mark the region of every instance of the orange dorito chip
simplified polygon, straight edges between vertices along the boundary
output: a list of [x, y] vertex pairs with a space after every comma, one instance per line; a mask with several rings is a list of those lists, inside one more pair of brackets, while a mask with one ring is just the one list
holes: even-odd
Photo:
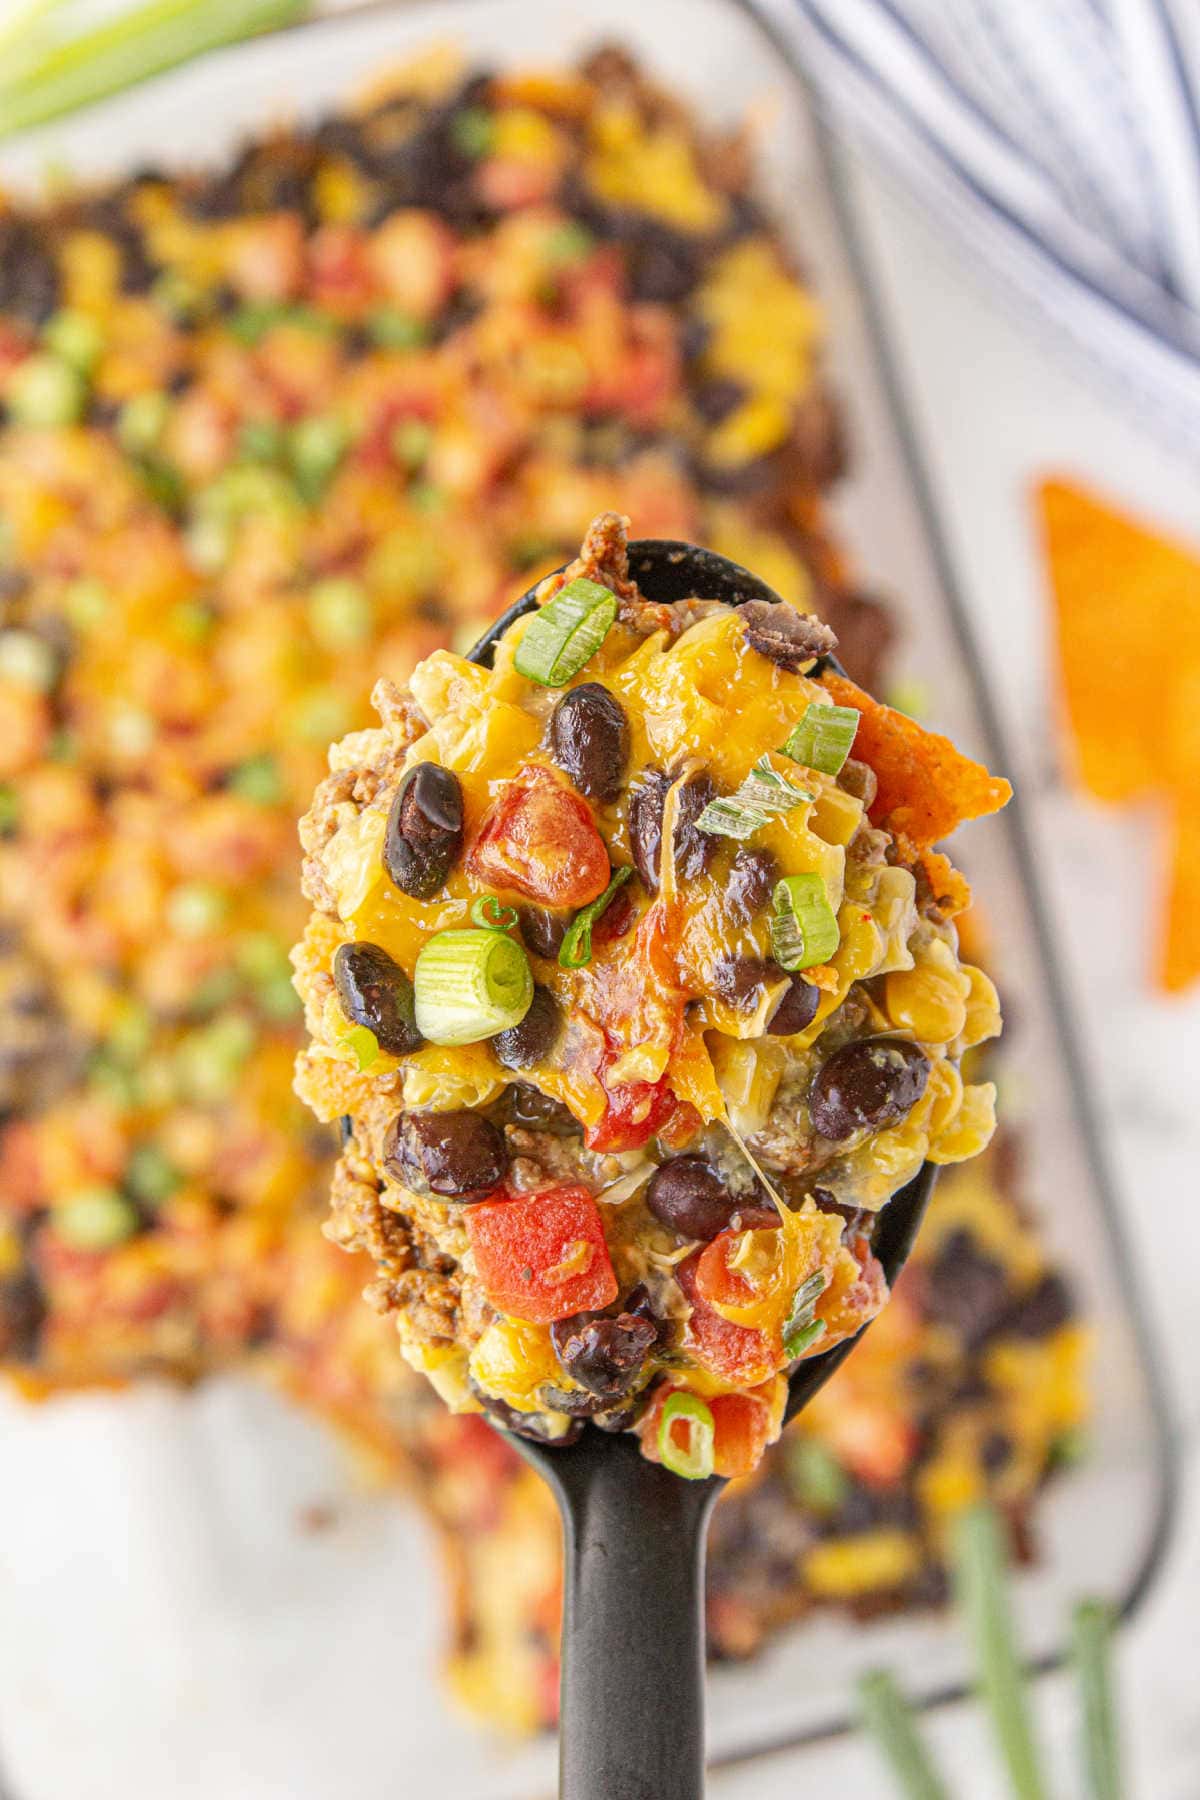
[[1186, 551], [1064, 483], [1051, 481], [1039, 487], [1038, 499], [1053, 602], [1064, 699], [1081, 781], [1096, 798], [1126, 800], [1163, 786], [1164, 706], [1181, 676], [1200, 666], [1200, 563]]
[[927, 730], [911, 718], [879, 702], [845, 678], [827, 670], [821, 680], [838, 704], [855, 708], [861, 713], [853, 754], [873, 767], [879, 787], [870, 811], [871, 822], [905, 838], [919, 851], [948, 836], [961, 823], [999, 811], [1011, 796], [1011, 785], [962, 753], [945, 737]]
[[934, 898], [945, 918], [959, 918], [960, 942], [964, 920], [960, 915], [966, 915], [972, 904], [972, 892], [966, 878], [944, 854], [930, 849], [920, 851], [917, 859]]
[[1066, 713], [1082, 783], [1097, 798], [1117, 801], [1158, 795], [1171, 806], [1170, 857], [1165, 919], [1158, 957], [1158, 979], [1167, 990], [1180, 991], [1200, 974], [1200, 558], [1062, 482], [1046, 482], [1038, 492], [1053, 601]]
[[1159, 978], [1163, 987], [1172, 992], [1180, 992], [1200, 976], [1200, 795], [1193, 793], [1190, 798], [1180, 797], [1172, 823], [1166, 925], [1159, 961]]

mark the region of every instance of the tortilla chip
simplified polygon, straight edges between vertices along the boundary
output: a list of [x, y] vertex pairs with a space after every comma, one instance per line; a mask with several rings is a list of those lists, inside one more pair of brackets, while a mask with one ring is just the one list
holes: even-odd
[[1200, 977], [1200, 558], [1067, 484], [1051, 481], [1038, 490], [1053, 599], [1064, 696], [1080, 778], [1089, 792], [1103, 800], [1120, 801], [1157, 794], [1171, 803], [1171, 862], [1158, 964], [1159, 984], [1174, 992]]
[[1085, 493], [1058, 481], [1047, 481], [1037, 491], [1056, 622], [1057, 643], [1066, 709], [1081, 781], [1097, 798], [1123, 801], [1162, 786], [1164, 703], [1182, 672], [1200, 666], [1200, 563], [1181, 547], [1149, 531]]
[[996, 812], [1007, 803], [1012, 791], [1009, 783], [958, 751], [949, 739], [929, 731], [909, 717], [881, 703], [843, 677], [827, 670], [821, 681], [838, 704], [856, 708], [861, 713], [853, 753], [874, 768], [879, 788], [869, 811], [872, 823], [907, 839], [915, 851], [923, 850], [949, 835], [961, 823]]
[[1158, 970], [1160, 984], [1169, 992], [1181, 992], [1200, 976], [1200, 792], [1194, 789], [1190, 796], [1180, 796], [1172, 821], [1169, 882], [1167, 892], [1165, 930]]
[[[966, 878], [943, 853], [926, 849], [919, 852], [917, 859], [940, 911], [945, 918], [956, 918], [967, 913], [972, 904], [972, 891]], [[963, 920], [959, 919], [960, 939], [961, 944]]]

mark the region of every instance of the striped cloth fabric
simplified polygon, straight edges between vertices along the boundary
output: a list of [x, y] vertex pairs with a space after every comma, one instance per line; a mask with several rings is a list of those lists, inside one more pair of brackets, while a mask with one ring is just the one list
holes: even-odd
[[792, 0], [790, 20], [817, 88], [848, 128], [901, 173], [933, 213], [1046, 319], [1088, 365], [1117, 387], [1145, 425], [1200, 458], [1200, 0]]

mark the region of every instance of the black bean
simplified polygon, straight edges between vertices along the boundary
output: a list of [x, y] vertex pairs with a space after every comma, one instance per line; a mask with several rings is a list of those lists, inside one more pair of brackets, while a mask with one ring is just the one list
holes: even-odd
[[574, 1420], [562, 1435], [555, 1436], [548, 1423], [537, 1414], [520, 1412], [501, 1399], [485, 1392], [472, 1381], [472, 1391], [490, 1417], [505, 1430], [524, 1439], [554, 1447], [564, 1447], [575, 1442], [583, 1429], [582, 1420]]
[[0, 1355], [14, 1363], [33, 1363], [37, 1357], [42, 1329], [48, 1313], [47, 1299], [35, 1274], [30, 1268], [22, 1268], [0, 1280]]
[[582, 795], [604, 802], [614, 801], [622, 790], [630, 745], [629, 724], [620, 702], [600, 683], [588, 682], [568, 691], [556, 704], [550, 723], [550, 747], [552, 757]]
[[552, 1323], [551, 1339], [560, 1364], [571, 1379], [608, 1404], [623, 1397], [634, 1384], [648, 1352], [657, 1339], [657, 1327], [651, 1320], [626, 1312], [612, 1318], [586, 1313]]
[[383, 948], [367, 941], [339, 945], [333, 964], [334, 981], [344, 1014], [355, 1024], [371, 1029], [383, 1051], [400, 1057], [416, 1050], [424, 1042], [415, 1022], [413, 985], [404, 971]]
[[384, 864], [395, 885], [413, 898], [428, 899], [440, 890], [460, 852], [463, 829], [462, 790], [456, 774], [428, 761], [416, 765], [405, 774], [390, 810], [384, 849]]
[[558, 1038], [563, 1023], [561, 1011], [552, 994], [544, 986], [536, 985], [530, 1007], [519, 1024], [494, 1036], [491, 1041], [496, 1056], [503, 1066], [513, 1069], [525, 1068], [544, 1059]]
[[726, 883], [725, 898], [730, 911], [741, 923], [746, 923], [765, 907], [770, 899], [777, 879], [777, 864], [770, 852], [762, 849], [740, 848], [733, 858]]
[[793, 974], [788, 988], [769, 1019], [766, 1029], [769, 1035], [789, 1035], [803, 1031], [812, 1023], [819, 1006], [820, 990], [797, 974]]
[[528, 1083], [516, 1082], [506, 1090], [503, 1108], [508, 1123], [524, 1129], [542, 1131], [554, 1136], [579, 1136], [583, 1128], [564, 1103]]
[[646, 1202], [654, 1218], [683, 1238], [709, 1242], [726, 1229], [772, 1229], [780, 1222], [774, 1205], [755, 1194], [736, 1197], [702, 1156], [693, 1154], [674, 1158], [660, 1166], [647, 1189]]
[[570, 911], [558, 912], [523, 904], [518, 909], [518, 920], [522, 938], [529, 950], [547, 960], [556, 960], [573, 915]]
[[1002, 1430], [994, 1429], [987, 1434], [980, 1447], [980, 1458], [983, 1469], [990, 1474], [996, 1474], [1010, 1461], [1014, 1447], [1012, 1438]]
[[[658, 892], [664, 807], [672, 779], [663, 771], [650, 769], [631, 797], [629, 812], [630, 849], [638, 873], [650, 893]], [[697, 830], [696, 821], [706, 806], [716, 795], [716, 787], [708, 774], [698, 772], [681, 785], [677, 798], [674, 849], [675, 868], [682, 878], [693, 881], [701, 875], [715, 854], [718, 838]]]
[[769, 980], [778, 979], [778, 966], [761, 957], [750, 955], [737, 955], [723, 958], [713, 967], [710, 983], [715, 994], [730, 1005], [747, 1012], [752, 1011], [761, 997], [764, 986]]
[[997, 1335], [1012, 1335], [1032, 1339], [1038, 1339], [1049, 1335], [1069, 1322], [1074, 1312], [1070, 1293], [1062, 1277], [1055, 1273], [1048, 1273], [1005, 1314], [997, 1330]]
[[758, 652], [786, 670], [797, 671], [814, 659], [837, 649], [837, 639], [831, 629], [813, 615], [800, 613], [788, 603], [753, 600], [741, 607], [739, 614], [746, 642]]
[[931, 1065], [921, 1048], [906, 1040], [888, 1037], [875, 1037], [846, 1044], [825, 1062], [812, 1082], [809, 1099], [812, 1122], [819, 1135], [836, 1142], [847, 1138], [862, 1130], [874, 1130], [894, 1123], [906, 1115], [924, 1093]]
[[412, 1191], [465, 1202], [484, 1199], [501, 1184], [508, 1170], [509, 1156], [501, 1130], [481, 1114], [466, 1110], [440, 1112], [400, 1113], [390, 1128], [384, 1156], [386, 1171]]

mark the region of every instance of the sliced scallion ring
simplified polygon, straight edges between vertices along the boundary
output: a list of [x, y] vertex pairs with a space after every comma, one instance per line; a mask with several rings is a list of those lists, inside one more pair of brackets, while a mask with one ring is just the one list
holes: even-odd
[[772, 954], [781, 967], [791, 973], [827, 962], [839, 947], [840, 935], [837, 919], [829, 903], [822, 878], [814, 872], [781, 878], [774, 889], [771, 928]]
[[853, 745], [860, 717], [858, 709], [819, 703], [810, 703], [801, 719], [789, 736], [783, 748], [785, 754], [804, 766], [835, 777], [845, 764]]
[[419, 953], [414, 970], [415, 1013], [418, 1030], [428, 1042], [451, 1047], [480, 1041], [520, 1024], [533, 998], [533, 979], [525, 952], [516, 941], [497, 929], [446, 930], [431, 937]]
[[826, 1330], [825, 1320], [814, 1319], [785, 1342], [784, 1348], [788, 1358], [794, 1360], [798, 1358], [823, 1336]]
[[741, 840], [749, 838], [773, 816], [787, 812], [813, 799], [813, 795], [806, 790], [797, 787], [773, 769], [765, 753], [733, 794], [708, 802], [697, 821], [697, 828], [704, 833]]
[[600, 896], [577, 914], [564, 937], [558, 956], [559, 965], [567, 969], [583, 967], [591, 960], [591, 935], [593, 927], [609, 905], [619, 889], [633, 874], [632, 866], [625, 866], [615, 870], [609, 884]]
[[[659, 1431], [659, 1451], [663, 1465], [679, 1476], [690, 1480], [705, 1479], [713, 1474], [714, 1464], [715, 1423], [711, 1409], [696, 1395], [683, 1391], [671, 1393], [664, 1404]], [[673, 1427], [685, 1420], [687, 1428], [687, 1444], [681, 1446], [676, 1440]]]
[[513, 658], [518, 673], [539, 684], [551, 688], [563, 686], [579, 672], [603, 642], [615, 620], [617, 611], [617, 597], [608, 589], [582, 576], [568, 583], [532, 617]]
[[[792, 1297], [792, 1303], [783, 1328], [783, 1347], [790, 1356], [802, 1354], [797, 1350], [793, 1350], [792, 1344], [806, 1334], [813, 1320], [813, 1312], [826, 1288], [826, 1279], [819, 1269], [813, 1269], [813, 1273], [806, 1275]], [[811, 1344], [811, 1336], [806, 1341]]]
[[[783, 1347], [789, 1358], [794, 1358], [824, 1331], [824, 1323], [814, 1319], [815, 1304], [827, 1285], [823, 1271], [816, 1270], [797, 1287], [783, 1330]], [[813, 1324], [820, 1324], [820, 1331], [812, 1333]]]
[[510, 930], [517, 923], [517, 914], [514, 908], [500, 902], [496, 896], [490, 894], [475, 898], [470, 909], [470, 918], [475, 926], [485, 929], [503, 932]]

